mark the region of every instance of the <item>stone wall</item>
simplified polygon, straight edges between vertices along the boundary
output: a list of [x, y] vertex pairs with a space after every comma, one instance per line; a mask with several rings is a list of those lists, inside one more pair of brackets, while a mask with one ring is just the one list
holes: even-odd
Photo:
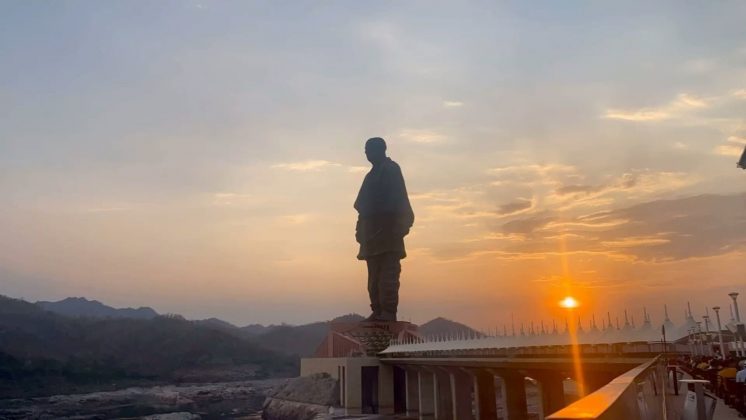
[[340, 405], [339, 398], [339, 382], [326, 373], [319, 373], [290, 379], [273, 390], [267, 398], [262, 411], [262, 418], [266, 420], [310, 420], [324, 416], [329, 413], [331, 407], [336, 407]]

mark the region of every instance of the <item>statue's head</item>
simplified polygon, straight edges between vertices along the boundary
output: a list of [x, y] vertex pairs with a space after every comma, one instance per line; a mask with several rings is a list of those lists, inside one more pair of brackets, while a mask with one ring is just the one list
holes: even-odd
[[386, 144], [383, 138], [378, 137], [374, 137], [367, 140], [365, 144], [365, 153], [368, 161], [375, 165], [383, 161], [386, 157]]

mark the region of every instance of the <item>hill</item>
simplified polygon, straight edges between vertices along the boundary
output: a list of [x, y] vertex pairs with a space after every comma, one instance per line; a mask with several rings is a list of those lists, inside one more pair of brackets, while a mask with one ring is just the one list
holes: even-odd
[[113, 308], [95, 300], [89, 300], [83, 297], [69, 297], [55, 302], [41, 301], [35, 303], [45, 310], [62, 315], [76, 317], [120, 318], [147, 319], [155, 318], [159, 314], [150, 307], [130, 308]]
[[448, 335], [463, 335], [467, 336], [474, 335], [481, 336], [482, 334], [466, 325], [444, 318], [438, 317], [419, 326], [419, 333], [425, 336], [435, 335], [439, 336]]
[[297, 359], [272, 351], [257, 344], [218, 329], [178, 317], [160, 316], [149, 319], [115, 318], [71, 318], [43, 310], [40, 306], [19, 300], [0, 296], [0, 397], [33, 393], [59, 392], [76, 385], [141, 380], [174, 382], [181, 377], [200, 378], [199, 371], [210, 371], [210, 380], [214, 380], [224, 372], [235, 373], [239, 366], [243, 379], [271, 376], [291, 376], [297, 374]]
[[326, 322], [316, 322], [298, 326], [285, 325], [273, 326], [269, 327], [268, 330], [255, 336], [255, 339], [264, 346], [268, 348], [276, 351], [301, 357], [309, 357], [313, 355], [318, 345], [322, 342], [328, 331], [329, 327], [329, 322], [357, 322], [363, 320], [363, 316], [356, 314], [348, 314], [333, 319]]
[[239, 328], [243, 333], [249, 336], [254, 336], [262, 334], [267, 332], [271, 329], [275, 327], [274, 325], [267, 326], [259, 324], [251, 324]]
[[[356, 314], [349, 314], [335, 318], [328, 322], [316, 322], [298, 326], [285, 325], [265, 327], [265, 332], [254, 335], [255, 340], [270, 349], [280, 352], [301, 357], [311, 357], [327, 333], [329, 322], [358, 322], [364, 320], [363, 316]], [[438, 317], [420, 326], [418, 331], [423, 335], [474, 335], [481, 336], [482, 334], [466, 325], [442, 317]]]

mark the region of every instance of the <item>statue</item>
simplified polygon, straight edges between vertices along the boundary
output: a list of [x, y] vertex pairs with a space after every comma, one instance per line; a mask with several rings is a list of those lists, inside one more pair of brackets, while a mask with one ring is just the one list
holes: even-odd
[[414, 221], [414, 215], [409, 201], [405, 184], [399, 165], [386, 156], [386, 143], [382, 138], [374, 137], [365, 142], [365, 153], [368, 160], [372, 165], [372, 169], [366, 175], [353, 207], [358, 211], [358, 219], [356, 227], [356, 240], [361, 245], [357, 258], [366, 261], [368, 272], [368, 289], [372, 313], [367, 320], [372, 321], [396, 321], [398, 302], [399, 280], [401, 269], [400, 260], [406, 257], [403, 238], [407, 235]]

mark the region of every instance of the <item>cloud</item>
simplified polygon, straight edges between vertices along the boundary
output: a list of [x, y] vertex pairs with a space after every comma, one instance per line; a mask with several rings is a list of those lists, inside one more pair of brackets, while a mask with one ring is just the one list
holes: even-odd
[[732, 96], [733, 96], [740, 99], [746, 99], [746, 89], [740, 89], [732, 92]]
[[457, 101], [449, 101], [445, 100], [447, 101], [443, 101], [442, 106], [448, 108], [456, 108], [461, 107], [465, 104], [463, 102]]
[[437, 132], [431, 130], [415, 129], [405, 129], [400, 132], [398, 136], [408, 141], [425, 144], [432, 143], [440, 142], [444, 140], [445, 136]]
[[579, 177], [579, 172], [576, 167], [570, 165], [558, 164], [524, 164], [520, 165], [512, 165], [499, 167], [488, 169], [488, 174], [495, 176], [499, 178], [490, 184], [494, 186], [515, 185], [526, 185], [547, 184], [554, 185], [564, 180], [574, 179]]
[[560, 196], [571, 194], [576, 195], [578, 194], [583, 195], [593, 194], [604, 190], [604, 186], [580, 185], [567, 185], [559, 188], [555, 190], [555, 193]]
[[234, 192], [217, 192], [212, 195], [212, 205], [217, 206], [248, 206], [262, 204], [266, 201], [266, 198], [261, 198], [253, 194], [240, 193]]
[[303, 214], [299, 214], [285, 215], [280, 217], [281, 221], [288, 224], [297, 225], [305, 223], [311, 219], [313, 215], [309, 214], [301, 213]]
[[[546, 225], [545, 230], [558, 231], [567, 237], [567, 235], [574, 235], [571, 232], [575, 229], [579, 229], [589, 231], [606, 229], [623, 225], [630, 222], [628, 219], [613, 218], [593, 219], [585, 219], [582, 217], [560, 221], [554, 221]], [[582, 235], [576, 233], [574, 236], [578, 237], [582, 237]]]
[[370, 169], [369, 167], [361, 166], [349, 166], [348, 168], [347, 166], [347, 171], [351, 173], [365, 173], [369, 171]]
[[649, 243], [645, 246], [636, 248], [636, 255], [642, 259], [678, 259], [710, 256], [723, 254], [746, 245], [746, 214], [743, 210], [746, 194], [724, 195], [703, 195], [673, 200], [658, 200], [611, 212], [608, 217], [619, 217], [629, 219], [629, 223], [611, 230], [605, 235], [614, 238], [645, 237], [649, 238], [664, 237], [669, 241], [651, 247]]
[[716, 146], [713, 150], [713, 153], [718, 155], [740, 157], [746, 145], [746, 138], [735, 136], [729, 136], [726, 143], [721, 145]]
[[533, 200], [520, 198], [512, 202], [507, 203], [500, 205], [496, 213], [501, 216], [514, 215], [531, 209], [533, 205]]
[[508, 234], [531, 234], [540, 229], [546, 226], [553, 221], [556, 220], [556, 217], [543, 214], [541, 215], [537, 215], [522, 219], [514, 220], [506, 223], [502, 225], [502, 232]]
[[505, 245], [500, 251], [514, 253], [527, 253], [531, 254], [553, 252], [557, 250], [557, 234], [566, 235], [566, 250], [603, 253], [639, 261], [656, 262], [715, 256], [746, 249], [746, 213], [743, 209], [746, 202], [746, 193], [732, 195], [705, 195], [669, 200], [656, 200], [621, 209], [613, 210], [580, 217], [561, 218], [550, 213], [515, 220], [501, 225], [502, 232], [523, 234], [527, 240]]
[[578, 169], [573, 166], [561, 164], [527, 164], [525, 165], [515, 165], [492, 168], [488, 170], [489, 173], [499, 175], [523, 174], [537, 176], [543, 176], [552, 173], [561, 173], [576, 172]]
[[606, 183], [597, 185], [577, 184], [564, 185], [557, 187], [553, 193], [548, 197], [548, 201], [556, 205], [563, 206], [558, 209], [565, 210], [578, 206], [592, 204], [596, 206], [600, 204], [607, 204], [614, 201], [598, 201], [602, 197], [616, 197], [620, 194], [629, 197], [636, 197], [647, 196], [657, 193], [677, 190], [695, 183], [697, 178], [689, 174], [681, 172], [675, 172], [643, 170], [625, 173]]
[[613, 109], [605, 111], [604, 118], [631, 121], [655, 121], [667, 119], [671, 117], [669, 113], [663, 110], [645, 108], [639, 110], [631, 111], [617, 110]]
[[624, 248], [646, 246], [650, 246], [666, 244], [670, 242], [670, 239], [660, 237], [666, 234], [661, 234], [654, 236], [630, 237], [613, 240], [603, 241], [600, 243], [604, 246], [611, 247], [617, 247]]
[[728, 144], [719, 145], [714, 148], [713, 153], [718, 155], [725, 156], [740, 157], [744, 149], [742, 145], [735, 144], [731, 143], [726, 143]]
[[84, 212], [91, 213], [104, 213], [119, 212], [131, 210], [133, 208], [130, 206], [104, 206], [100, 207], [92, 207], [84, 209]]
[[294, 171], [304, 172], [311, 171], [317, 171], [328, 168], [333, 167], [337, 167], [342, 166], [341, 164], [325, 160], [308, 160], [304, 161], [287, 163], [281, 163], [273, 165], [272, 164], [272, 168]]
[[711, 106], [711, 101], [710, 101], [687, 94], [683, 93], [678, 95], [675, 99], [667, 104], [660, 107], [646, 107], [634, 110], [609, 109], [603, 114], [602, 118], [628, 121], [643, 122], [658, 121], [681, 117], [691, 110], [707, 108]]

